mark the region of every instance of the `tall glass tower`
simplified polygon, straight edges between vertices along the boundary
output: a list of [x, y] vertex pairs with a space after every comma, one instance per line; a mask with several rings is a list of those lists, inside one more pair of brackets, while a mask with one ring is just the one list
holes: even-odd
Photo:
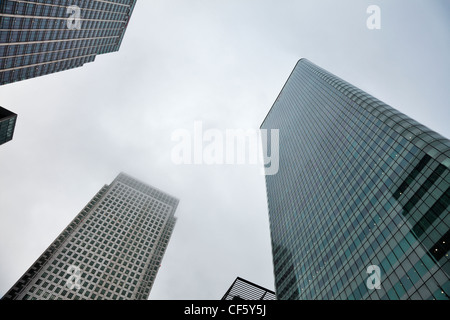
[[118, 0], [102, 1], [82, 0], [78, 1], [60, 0], [41, 0], [31, 1], [1, 0], [0, 5], [0, 85], [6, 84], [35, 77], [82, 66], [86, 63], [94, 61], [96, 55], [118, 51], [135, 5], [137, 0]]
[[121, 172], [110, 185], [105, 185], [5, 295], [2, 299], [27, 300], [75, 300], [79, 299], [94, 300], [144, 300], [148, 298], [176, 221], [175, 213], [179, 200], [153, 187], [147, 185]]
[[277, 299], [450, 299], [450, 260], [448, 254], [450, 242], [450, 141], [359, 89], [302, 58], [297, 64], [262, 124], [261, 129], [279, 129], [279, 172], [274, 175], [266, 175], [266, 182]]

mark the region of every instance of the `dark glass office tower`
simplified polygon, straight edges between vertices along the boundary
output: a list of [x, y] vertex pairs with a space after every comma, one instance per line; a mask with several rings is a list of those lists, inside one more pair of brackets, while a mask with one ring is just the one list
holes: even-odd
[[137, 0], [120, 0], [102, 1], [82, 0], [78, 1], [60, 0], [43, 0], [29, 1], [1, 0], [0, 5], [0, 85], [83, 66], [84, 63], [92, 62], [98, 54], [109, 53], [119, 50], [127, 26]]
[[8, 300], [144, 300], [148, 298], [176, 222], [175, 214], [179, 200], [153, 187], [143, 183], [121, 172], [110, 185], [105, 185], [5, 295], [2, 299]]
[[[266, 181], [277, 299], [450, 299], [450, 263], [448, 254], [450, 241], [450, 141], [368, 94], [302, 58], [297, 64], [263, 123], [261, 129], [279, 129], [279, 172], [274, 175], [266, 175]], [[381, 272], [380, 282], [369, 266], [378, 266]]]
[[8, 110], [1, 107], [0, 108], [0, 145], [12, 140], [13, 138], [14, 131], [17, 118], [17, 114], [14, 113]]

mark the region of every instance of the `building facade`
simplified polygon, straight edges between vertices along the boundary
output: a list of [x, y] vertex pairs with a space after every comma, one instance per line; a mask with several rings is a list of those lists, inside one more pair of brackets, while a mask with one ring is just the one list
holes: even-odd
[[144, 300], [148, 297], [176, 222], [175, 211], [179, 201], [175, 198], [157, 189], [143, 183], [121, 172], [110, 185], [105, 185], [5, 295], [2, 299], [27, 300]]
[[0, 107], [0, 145], [12, 140], [13, 139], [14, 131], [17, 119], [17, 114], [14, 113], [4, 108]]
[[237, 277], [233, 283], [224, 295], [221, 300], [276, 300], [275, 292], [260, 286], [245, 279]]
[[83, 66], [83, 64], [94, 61], [96, 55], [118, 51], [137, 0], [122, 0], [100, 1], [82, 0], [78, 1], [66, 0], [38, 0], [34, 1], [2, 0], [0, 4], [0, 85], [36, 77]]
[[448, 255], [450, 240], [450, 141], [361, 90], [305, 59], [300, 59], [262, 124], [261, 129], [279, 129], [279, 172], [275, 175], [266, 175], [266, 182], [277, 299], [450, 299], [450, 261]]

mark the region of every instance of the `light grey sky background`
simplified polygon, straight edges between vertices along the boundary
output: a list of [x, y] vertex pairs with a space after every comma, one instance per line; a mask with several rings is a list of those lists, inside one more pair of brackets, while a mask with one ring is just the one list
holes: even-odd
[[[450, 67], [450, 2], [446, 0], [326, 0], [139, 0], [119, 52], [96, 57], [96, 61], [80, 68], [0, 87], [0, 105], [18, 114], [18, 120], [13, 141], [0, 146], [0, 297], [9, 289], [104, 184], [109, 184], [121, 170], [182, 200], [176, 213], [178, 220], [149, 299], [220, 299], [238, 275], [270, 289], [274, 289], [269, 227], [264, 178], [256, 165], [175, 165], [171, 160], [172, 132], [179, 129], [193, 130], [194, 121], [202, 121], [205, 129], [250, 129], [259, 127], [298, 60], [303, 57], [362, 89], [446, 137], [450, 137], [449, 81]], [[381, 7], [381, 30], [368, 30], [366, 8], [372, 4]]]

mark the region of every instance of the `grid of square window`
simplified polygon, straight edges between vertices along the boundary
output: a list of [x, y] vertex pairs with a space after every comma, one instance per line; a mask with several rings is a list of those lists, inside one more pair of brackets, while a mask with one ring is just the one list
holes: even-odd
[[81, 11], [81, 22], [80, 29], [69, 29], [67, 8], [73, 5], [73, 1], [64, 0], [56, 1], [41, 0], [33, 2], [13, 0], [8, 0], [0, 2], [0, 85], [81, 66], [85, 63], [92, 62], [97, 54], [113, 52], [118, 50], [127, 24], [135, 4], [136, 0], [108, 1], [93, 1], [81, 0], [76, 3]]
[[[266, 177], [275, 276], [278, 299], [397, 299], [416, 298], [419, 290], [422, 298], [448, 298], [450, 293], [448, 249], [450, 182], [449, 168], [433, 158], [421, 165], [434, 152], [418, 142], [427, 140], [428, 130], [367, 94], [303, 59], [299, 62], [261, 127], [267, 129], [280, 129], [280, 168], [278, 174]], [[365, 269], [370, 265], [380, 265], [383, 276], [383, 290], [369, 291], [366, 282], [368, 275]], [[433, 147], [445, 155], [444, 159], [437, 153], [433, 155], [442, 162], [449, 158], [449, 140]]]
[[[39, 299], [110, 299], [114, 300], [131, 299], [147, 299], [176, 221], [174, 214], [178, 200], [138, 181], [124, 174], [120, 174], [109, 187], [105, 187], [99, 198], [87, 205], [87, 212], [75, 219], [77, 225], [69, 230], [59, 246], [39, 262], [39, 270], [28, 277], [27, 285], [8, 296], [9, 298], [34, 300]], [[160, 198], [170, 199], [169, 203], [157, 199], [151, 194], [158, 194]], [[73, 268], [79, 271], [73, 273]], [[140, 191], [134, 186], [139, 186]]]

